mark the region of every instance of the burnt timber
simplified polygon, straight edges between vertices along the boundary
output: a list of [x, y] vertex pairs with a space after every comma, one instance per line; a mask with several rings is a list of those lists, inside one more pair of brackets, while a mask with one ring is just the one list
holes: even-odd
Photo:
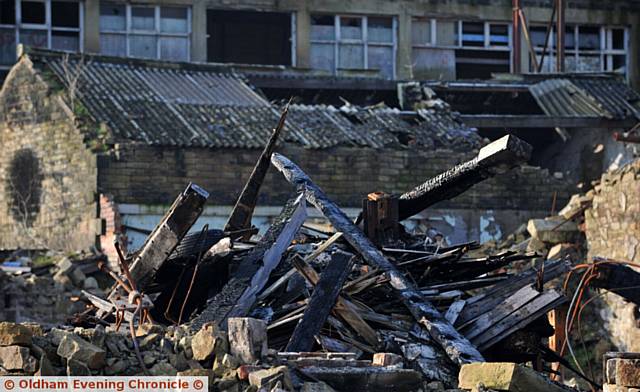
[[527, 162], [531, 156], [532, 148], [529, 144], [512, 135], [507, 135], [480, 149], [479, 153], [471, 160], [461, 164], [427, 181], [410, 191], [403, 194], [399, 197], [399, 219], [404, 220], [420, 212], [436, 203], [456, 196], [464, 192], [479, 182]]
[[289, 182], [296, 186], [299, 191], [303, 192], [308, 201], [321, 211], [337, 230], [341, 231], [349, 243], [360, 253], [367, 263], [384, 271], [390, 280], [391, 285], [399, 297], [417, 321], [428, 331], [430, 335], [446, 352], [452, 361], [460, 365], [484, 360], [479, 351], [448, 322], [444, 317], [432, 304], [425, 300], [420, 292], [385, 257], [351, 221], [298, 166], [282, 155], [274, 153], [272, 157], [272, 163], [285, 177]]

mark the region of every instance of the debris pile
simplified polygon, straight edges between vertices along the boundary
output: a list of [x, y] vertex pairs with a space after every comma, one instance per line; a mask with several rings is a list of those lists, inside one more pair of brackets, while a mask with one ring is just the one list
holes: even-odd
[[23, 322], [33, 322], [49, 325], [53, 325], [66, 322], [70, 316], [84, 309], [84, 304], [76, 300], [81, 294], [81, 290], [86, 290], [96, 295], [101, 295], [105, 292], [100, 289], [96, 276], [96, 261], [103, 256], [77, 254], [70, 257], [59, 255], [49, 255], [36, 258], [37, 263], [27, 257], [11, 258], [0, 265], [0, 294], [4, 300], [0, 304], [0, 320]]
[[[447, 244], [438, 233], [409, 233], [400, 222], [440, 201], [454, 197], [476, 184], [528, 161], [532, 147], [511, 135], [480, 148], [477, 156], [399, 196], [374, 191], [365, 198], [360, 216], [354, 223], [295, 163], [273, 151], [286, 118], [286, 109], [247, 182], [224, 228], [189, 232], [203, 210], [209, 193], [192, 183], [178, 197], [139, 250], [127, 256], [115, 244], [119, 258], [117, 268], [101, 261], [99, 268], [116, 282], [109, 292], [81, 291], [87, 308], [74, 317], [75, 330], [26, 331], [30, 341], [9, 342], [6, 372], [70, 374], [208, 374], [216, 390], [310, 391], [353, 390], [440, 390], [457, 387], [460, 367], [487, 361], [536, 362], [550, 354], [541, 340], [553, 334], [545, 314], [567, 301], [562, 293], [544, 284], [568, 271], [569, 265], [557, 260], [542, 261], [534, 267], [513, 275], [504, 270], [512, 263], [535, 259], [536, 254], [511, 251], [482, 254], [477, 243]], [[271, 165], [291, 183], [291, 198], [265, 234], [259, 237], [250, 222], [261, 184]], [[305, 224], [311, 206], [319, 210], [331, 225], [329, 232]], [[56, 281], [79, 285], [82, 275], [62, 268], [56, 273]], [[537, 236], [552, 230], [543, 224], [534, 227]]]

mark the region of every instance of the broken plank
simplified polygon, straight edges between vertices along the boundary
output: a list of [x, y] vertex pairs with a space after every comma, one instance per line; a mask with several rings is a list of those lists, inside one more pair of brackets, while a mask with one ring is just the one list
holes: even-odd
[[[534, 283], [537, 279], [538, 272], [532, 268], [526, 271], [497, 284], [490, 289], [480, 294], [466, 300], [467, 304], [459, 315], [456, 325], [462, 325], [489, 311], [494, 308], [508, 297], [523, 287]], [[543, 265], [544, 272], [543, 277], [543, 284], [567, 272], [570, 267], [566, 262], [557, 260], [555, 261], [545, 261]]]
[[453, 325], [454, 325], [460, 313], [464, 307], [467, 301], [463, 300], [457, 300], [451, 304], [445, 314], [445, 318]]
[[190, 183], [186, 188], [177, 198], [160, 222], [146, 240], [130, 267], [130, 272], [138, 291], [144, 292], [153, 279], [156, 273], [190, 229], [202, 212], [206, 201], [209, 195], [205, 190], [194, 184]]
[[257, 300], [257, 294], [262, 291], [266, 284], [272, 271], [277, 267], [284, 253], [291, 243], [299, 229], [307, 218], [306, 203], [302, 195], [296, 201], [297, 207], [290, 219], [286, 224], [274, 243], [265, 253], [262, 261], [262, 265], [256, 272], [251, 280], [250, 286], [247, 288], [231, 311], [228, 317], [241, 317], [246, 316]]
[[310, 351], [314, 342], [314, 336], [319, 333], [334, 305], [353, 263], [352, 255], [347, 253], [338, 251], [333, 253], [327, 266], [323, 271], [318, 282], [315, 286], [307, 307], [301, 320], [297, 325], [285, 350], [292, 352], [301, 351]]
[[503, 302], [490, 311], [481, 315], [470, 323], [464, 326], [458, 328], [468, 339], [472, 339], [481, 334], [497, 323], [501, 321], [512, 313], [537, 297], [541, 294], [533, 286], [528, 285], [519, 290], [508, 298]]
[[[292, 268], [261, 293], [258, 297], [258, 300], [263, 300], [269, 296], [296, 273], [296, 269]], [[305, 261], [310, 262], [317, 257], [327, 249], [338, 239], [342, 236], [342, 233], [337, 233], [333, 234], [330, 238], [325, 241], [316, 249], [309, 255], [305, 257]]]
[[342, 232], [345, 238], [362, 256], [368, 264], [384, 271], [390, 280], [390, 284], [417, 321], [425, 327], [431, 336], [447, 353], [454, 363], [461, 364], [484, 360], [479, 351], [447, 321], [433, 305], [424, 299], [411, 282], [406, 279], [386, 258], [352, 222], [336, 204], [328, 198], [320, 188], [296, 165], [287, 158], [275, 152], [272, 157], [272, 163], [285, 177], [291, 183], [297, 186], [298, 190], [303, 192], [308, 201], [321, 211], [338, 231]]
[[492, 346], [511, 334], [529, 324], [566, 301], [566, 297], [555, 290], [548, 290], [518, 309], [502, 320], [494, 325], [483, 333], [472, 340], [482, 351]]
[[232, 211], [224, 228], [225, 232], [237, 231], [250, 228], [252, 216], [257, 202], [260, 189], [270, 166], [270, 157], [276, 145], [278, 139], [284, 126], [288, 111], [289, 105], [288, 103], [281, 113], [278, 124], [273, 130], [271, 137], [263, 150]]
[[[260, 241], [241, 261], [234, 275], [221, 290], [210, 300], [205, 308], [190, 324], [191, 328], [198, 330], [206, 323], [213, 322], [219, 325], [222, 329], [226, 330], [226, 321], [229, 315], [240, 299], [251, 285], [254, 277], [263, 264], [263, 260], [268, 252], [274, 245], [291, 221], [299, 206], [298, 198], [288, 201], [283, 209]], [[243, 309], [247, 308], [248, 300], [243, 303]], [[271, 251], [274, 255], [278, 253]]]
[[451, 169], [423, 183], [412, 190], [401, 195], [399, 199], [399, 219], [404, 220], [443, 200], [449, 199], [464, 192], [476, 184], [516, 166], [526, 163], [530, 157], [532, 148], [529, 144], [512, 135], [507, 135], [481, 148], [477, 156], [467, 162], [457, 165]]
[[[344, 320], [368, 343], [374, 346], [378, 346], [379, 342], [377, 334], [363, 319], [359, 313], [359, 308], [353, 303], [342, 296], [338, 296], [334, 309], [334, 312], [340, 316]], [[292, 262], [298, 271], [311, 285], [315, 286], [320, 279], [316, 271], [304, 260], [294, 258]]]

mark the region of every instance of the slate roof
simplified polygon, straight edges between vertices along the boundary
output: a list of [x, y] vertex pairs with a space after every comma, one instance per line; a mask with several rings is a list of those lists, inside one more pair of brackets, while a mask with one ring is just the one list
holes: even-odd
[[[29, 48], [25, 54], [40, 71], [52, 71], [63, 85], [68, 85], [68, 69], [81, 69], [77, 90], [77, 97], [95, 121], [106, 124], [112, 142], [138, 142], [160, 146], [219, 148], [263, 148], [278, 119], [280, 108], [273, 105], [265, 99], [232, 67], [216, 64], [176, 63], [91, 55], [79, 56], [64, 56], [59, 52]], [[285, 140], [311, 149], [326, 148], [340, 145], [379, 148], [400, 148], [411, 145], [433, 148], [442, 147], [458, 150], [467, 150], [481, 146], [481, 139], [474, 130], [463, 125], [444, 103], [431, 109], [408, 113], [386, 107], [376, 108], [335, 107], [318, 105], [292, 105], [285, 129]]]

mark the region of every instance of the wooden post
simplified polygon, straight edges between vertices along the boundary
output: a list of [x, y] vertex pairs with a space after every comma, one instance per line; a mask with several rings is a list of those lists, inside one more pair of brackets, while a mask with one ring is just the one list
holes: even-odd
[[[560, 356], [563, 343], [566, 339], [565, 330], [566, 319], [568, 308], [568, 304], [564, 304], [552, 310], [548, 314], [548, 320], [553, 327], [555, 332], [549, 339], [549, 348]], [[551, 379], [555, 381], [562, 381], [564, 377], [564, 368], [561, 367], [559, 362], [551, 362], [551, 369], [555, 372], [550, 375]]]
[[398, 219], [398, 200], [397, 196], [387, 194], [383, 192], [375, 192], [369, 194], [363, 202], [364, 231], [371, 241], [378, 246], [383, 246], [391, 244], [398, 240], [399, 236]]

